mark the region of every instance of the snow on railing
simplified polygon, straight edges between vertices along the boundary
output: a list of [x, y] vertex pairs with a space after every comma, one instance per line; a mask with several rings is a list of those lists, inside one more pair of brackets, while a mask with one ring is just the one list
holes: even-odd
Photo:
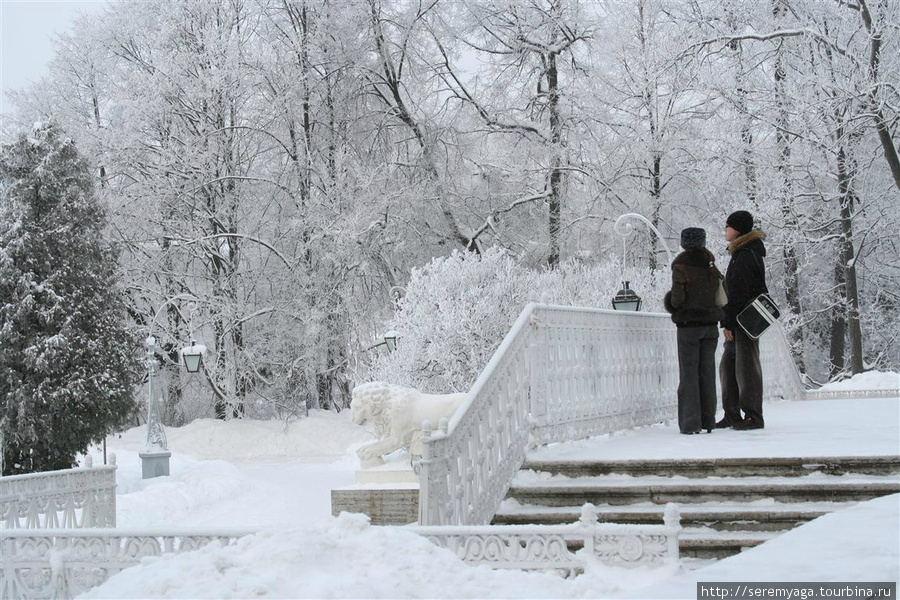
[[[427, 423], [423, 431], [424, 454], [415, 467], [420, 479], [419, 525], [483, 525], [490, 522], [530, 446], [582, 438], [671, 419], [676, 416], [678, 376], [676, 329], [669, 315], [557, 306], [531, 303], [526, 306], [470, 390], [468, 398], [450, 421], [433, 430]], [[760, 339], [765, 399], [803, 397], [805, 393], [782, 330], [779, 325]]]
[[[645, 525], [598, 523], [596, 506], [589, 504], [583, 506], [579, 523], [559, 525], [493, 525], [471, 526], [410, 526], [411, 530], [425, 537], [438, 546], [451, 550], [464, 562], [475, 565], [484, 565], [494, 568], [529, 570], [556, 570], [569, 577], [583, 571], [587, 557], [593, 557], [604, 564], [615, 566], [659, 566], [677, 561], [679, 557], [678, 536], [681, 529], [679, 511], [675, 504], [669, 503], [664, 514], [664, 525]], [[575, 554], [569, 548], [574, 546], [582, 549]]]
[[[192, 551], [216, 541], [224, 547], [257, 531], [249, 529], [174, 529], [82, 529], [0, 530], [0, 599], [33, 600], [49, 598], [69, 599], [99, 585], [123, 570], [141, 563], [143, 558]], [[475, 565], [485, 565], [495, 568], [557, 570], [569, 576], [583, 570], [587, 555], [605, 564], [617, 566], [660, 566], [679, 559], [678, 536], [681, 529], [678, 507], [674, 504], [667, 505], [663, 525], [627, 525], [598, 523], [596, 508], [586, 503], [578, 523], [563, 525], [518, 525], [475, 527], [426, 527], [412, 526], [407, 529], [453, 551], [464, 562]], [[584, 549], [575, 554], [569, 550], [570, 544]]]
[[86, 456], [86, 467], [64, 470], [0, 477], [0, 529], [32, 529], [67, 528], [71, 529], [116, 527], [116, 473], [115, 456], [112, 454], [109, 466], [92, 466], [92, 457]]
[[0, 568], [0, 598], [22, 600], [53, 598], [58, 599], [72, 598], [104, 582], [112, 576], [127, 568], [139, 564], [144, 557], [195, 550], [215, 540], [225, 546], [254, 531], [250, 530], [212, 529], [198, 530], [182, 529], [145, 531], [141, 530], [96, 529], [88, 530], [58, 529], [26, 530], [0, 530], [0, 554], [3, 558]]

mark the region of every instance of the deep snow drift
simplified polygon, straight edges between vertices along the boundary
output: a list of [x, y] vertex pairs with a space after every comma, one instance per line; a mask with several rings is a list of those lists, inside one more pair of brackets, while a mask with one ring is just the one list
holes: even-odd
[[[792, 530], [763, 545], [693, 572], [677, 564], [658, 569], [617, 569], [590, 562], [585, 574], [568, 581], [551, 574], [500, 571], [464, 565], [452, 554], [401, 528], [373, 527], [360, 515], [330, 516], [330, 489], [353, 484], [358, 463], [353, 450], [371, 439], [370, 433], [352, 424], [347, 413], [316, 412], [295, 423], [205, 420], [167, 431], [172, 457], [171, 476], [141, 481], [138, 455], [146, 430], [134, 429], [107, 442], [118, 458], [118, 527], [123, 528], [219, 527], [256, 528], [259, 532], [225, 549], [215, 544], [194, 552], [147, 559], [84, 595], [89, 598], [500, 598], [696, 598], [695, 581], [898, 581], [900, 570], [900, 494], [855, 505]], [[541, 456], [632, 458], [663, 456], [756, 456], [897, 454], [900, 450], [900, 400], [893, 398], [770, 403], [766, 407], [767, 429], [747, 432], [717, 431], [711, 435], [680, 436], [673, 425], [650, 427], [542, 449]], [[897, 386], [900, 376], [894, 373], [870, 375], [854, 389]]]

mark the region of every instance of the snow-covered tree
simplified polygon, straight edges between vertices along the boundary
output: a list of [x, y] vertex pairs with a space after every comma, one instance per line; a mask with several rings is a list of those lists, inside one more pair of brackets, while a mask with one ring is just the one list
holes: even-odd
[[0, 363], [0, 431], [3, 443], [3, 475], [69, 468], [75, 464], [76, 456], [120, 426], [134, 409], [133, 388], [139, 376], [135, 338], [127, 331], [122, 291], [117, 282], [115, 249], [104, 239], [106, 215], [95, 195], [88, 165], [72, 143], [56, 126], [37, 124], [30, 135], [23, 135], [0, 151]]
[[309, 408], [341, 409], [349, 403], [348, 378], [391, 317], [389, 290], [408, 284], [412, 271], [459, 248], [481, 252], [498, 245], [530, 272], [576, 260], [591, 268], [616, 270], [617, 261], [666, 274], [661, 243], [644, 227], [623, 247], [611, 224], [623, 212], [644, 213], [673, 247], [682, 226], [704, 226], [712, 249], [724, 257], [723, 222], [738, 207], [752, 211], [767, 234], [769, 279], [799, 364], [813, 380], [900, 364], [897, 229], [897, 146], [900, 2], [822, 2], [818, 0], [647, 0], [602, 4], [580, 0], [464, 0], [420, 3], [395, 0], [113, 0], [101, 18], [78, 20], [69, 35], [60, 36], [45, 79], [8, 95], [18, 111], [0, 123], [0, 136], [39, 120], [62, 125], [92, 165], [98, 193], [109, 213], [133, 320], [147, 327], [157, 306], [181, 292], [197, 296], [196, 333], [213, 351], [202, 376], [187, 384], [177, 370], [177, 347], [195, 331], [173, 303], [154, 329], [169, 356], [163, 421], [169, 426], [212, 415], [260, 417], [302, 415]]
[[663, 296], [669, 285], [669, 273], [631, 267], [623, 269], [620, 264], [610, 262], [590, 266], [573, 260], [563, 262], [552, 269], [530, 270], [503, 248], [493, 246], [479, 253], [455, 251], [450, 256], [434, 258], [424, 266], [413, 270], [405, 295], [398, 303], [394, 316], [386, 326], [398, 334], [396, 351], [378, 354], [356, 373], [357, 382], [381, 380], [417, 388], [429, 393], [467, 392], [528, 302], [575, 306], [610, 308], [611, 299], [624, 281], [628, 280], [641, 296], [648, 310], [661, 312]]

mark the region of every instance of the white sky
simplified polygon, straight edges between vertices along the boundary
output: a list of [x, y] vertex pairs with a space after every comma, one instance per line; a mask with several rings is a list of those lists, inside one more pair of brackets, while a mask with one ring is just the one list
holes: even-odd
[[[24, 86], [30, 81], [35, 81], [45, 74], [46, 65], [52, 56], [51, 38], [54, 34], [66, 32], [72, 21], [80, 12], [89, 13], [97, 12], [106, 4], [106, 0], [0, 0], [0, 87], [3, 91]], [[7, 112], [9, 108], [5, 97], [0, 93], [0, 113]]]

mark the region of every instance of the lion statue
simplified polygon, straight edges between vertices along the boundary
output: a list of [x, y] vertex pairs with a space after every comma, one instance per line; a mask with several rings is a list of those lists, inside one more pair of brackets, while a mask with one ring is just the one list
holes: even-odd
[[436, 427], [441, 419], [450, 418], [467, 397], [465, 393], [439, 395], [422, 393], [416, 390], [382, 382], [369, 382], [355, 387], [352, 392], [351, 415], [353, 422], [358, 425], [371, 424], [374, 428], [374, 433], [380, 439], [356, 450], [363, 466], [374, 466], [383, 463], [382, 456], [403, 448], [407, 449], [412, 456], [422, 456], [421, 430], [423, 422], [427, 420]]

